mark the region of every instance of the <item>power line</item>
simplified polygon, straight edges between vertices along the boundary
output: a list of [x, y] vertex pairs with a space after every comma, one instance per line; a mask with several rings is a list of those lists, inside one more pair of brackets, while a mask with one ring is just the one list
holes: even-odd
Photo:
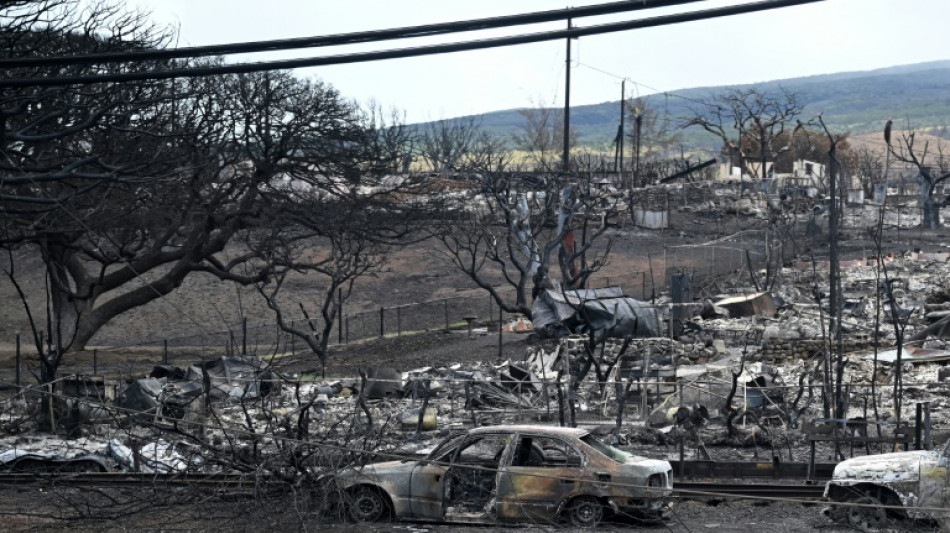
[[622, 76], [585, 63], [579, 63], [579, 65], [595, 71], [605, 75], [620, 79], [629, 81], [635, 85], [654, 91], [655, 94], [675, 98], [709, 107], [714, 106], [711, 103], [688, 97], [669, 91], [664, 91], [638, 81], [632, 79], [626, 76]]
[[620, 2], [462, 21], [331, 35], [275, 40], [243, 42], [159, 50], [146, 50], [35, 58], [14, 58], [0, 59], [0, 68], [13, 68], [54, 65], [85, 64], [140, 60], [161, 60], [298, 49], [375, 42], [397, 39], [431, 36], [556, 21], [573, 18], [612, 14], [693, 3], [707, 0], [626, 0]]
[[116, 74], [10, 79], [0, 80], [0, 87], [61, 86], [65, 85], [152, 80], [257, 72], [356, 63], [467, 51], [590, 36], [736, 15], [819, 2], [825, 0], [764, 0], [753, 3], [607, 24], [479, 40], [368, 52], [273, 61], [124, 73]]

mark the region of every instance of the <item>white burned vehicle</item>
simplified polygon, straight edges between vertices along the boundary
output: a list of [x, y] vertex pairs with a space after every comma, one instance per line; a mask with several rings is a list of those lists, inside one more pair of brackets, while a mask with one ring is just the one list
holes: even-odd
[[[950, 440], [939, 449], [890, 453], [853, 458], [839, 463], [834, 470], [832, 480], [827, 483], [824, 496], [833, 504], [827, 509], [827, 514], [837, 520], [846, 520], [853, 526], [861, 530], [880, 529], [897, 520], [925, 520], [945, 523], [950, 509], [950, 475], [948, 464], [950, 457]], [[845, 505], [834, 505], [835, 501]]]
[[446, 439], [424, 459], [377, 463], [343, 471], [335, 478], [346, 496], [345, 501], [351, 519], [363, 522], [396, 519], [471, 523], [548, 522], [562, 521], [582, 526], [597, 525], [609, 512], [660, 515], [672, 490], [672, 469], [669, 462], [638, 457], [603, 443], [582, 429], [524, 425], [483, 427]]

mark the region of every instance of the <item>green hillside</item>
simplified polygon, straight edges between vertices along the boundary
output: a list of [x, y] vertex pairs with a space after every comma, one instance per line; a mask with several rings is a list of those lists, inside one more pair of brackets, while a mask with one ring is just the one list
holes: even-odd
[[[767, 91], [783, 88], [798, 94], [805, 104], [804, 121], [820, 113], [834, 131], [849, 131], [854, 134], [882, 129], [885, 121], [891, 117], [900, 128], [909, 123], [912, 128], [942, 128], [950, 125], [950, 60], [892, 67], [870, 71], [840, 73], [779, 80], [755, 84], [759, 89]], [[571, 123], [578, 135], [579, 145], [599, 149], [610, 145], [617, 130], [619, 101], [572, 107]], [[697, 100], [707, 99], [725, 89], [742, 86], [693, 88], [646, 96], [647, 104], [655, 109], [663, 110], [676, 120], [689, 115]], [[478, 117], [483, 128], [495, 136], [509, 140], [524, 122], [516, 109], [485, 113]], [[697, 148], [713, 148], [716, 143], [709, 135], [696, 129], [685, 131], [684, 144]]]

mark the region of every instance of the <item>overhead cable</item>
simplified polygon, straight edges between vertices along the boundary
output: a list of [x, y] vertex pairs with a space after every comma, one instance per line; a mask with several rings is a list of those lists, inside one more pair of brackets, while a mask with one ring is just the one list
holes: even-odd
[[621, 13], [655, 8], [668, 7], [707, 0], [626, 0], [619, 2], [462, 21], [320, 36], [223, 44], [155, 50], [146, 50], [45, 57], [11, 58], [0, 59], [0, 68], [14, 68], [57, 65], [107, 63], [140, 60], [161, 60], [276, 51], [375, 42], [397, 39], [431, 36], [548, 22], [576, 18]]
[[629, 21], [568, 29], [454, 43], [317, 57], [187, 68], [183, 68], [101, 75], [7, 79], [0, 80], [0, 87], [63, 86], [63, 85], [152, 80], [293, 69], [309, 67], [347, 64], [476, 50], [581, 37], [723, 17], [819, 2], [825, 0], [765, 0], [753, 3]]

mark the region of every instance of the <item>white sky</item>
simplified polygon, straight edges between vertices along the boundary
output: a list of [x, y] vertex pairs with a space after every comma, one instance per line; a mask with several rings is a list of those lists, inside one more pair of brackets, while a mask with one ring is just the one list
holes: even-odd
[[[573, 42], [571, 102], [574, 106], [620, 99], [620, 78], [625, 77], [640, 85], [627, 84], [627, 96], [693, 87], [749, 83], [809, 75], [870, 69], [950, 58], [950, 34], [945, 26], [950, 19], [950, 0], [827, 0], [818, 3], [744, 15], [585, 38]], [[365, 104], [370, 101], [404, 112], [409, 123], [519, 107], [563, 105], [565, 43], [561, 41], [432, 56], [297, 70], [299, 76], [315, 76], [335, 86], [345, 96]], [[605, 0], [582, 0], [572, 4], [547, 0], [172, 0], [127, 0], [129, 5], [151, 10], [154, 22], [179, 26], [179, 46], [199, 45], [322, 35], [469, 19], [609, 2]], [[249, 56], [233, 56], [232, 61], [263, 60], [290, 57], [317, 56], [361, 50], [409, 46], [563, 28], [561, 22], [522, 28], [359, 46], [318, 49]], [[576, 26], [745, 3], [740, 0], [709, 0], [665, 10], [645, 10], [631, 15], [577, 19]]]

